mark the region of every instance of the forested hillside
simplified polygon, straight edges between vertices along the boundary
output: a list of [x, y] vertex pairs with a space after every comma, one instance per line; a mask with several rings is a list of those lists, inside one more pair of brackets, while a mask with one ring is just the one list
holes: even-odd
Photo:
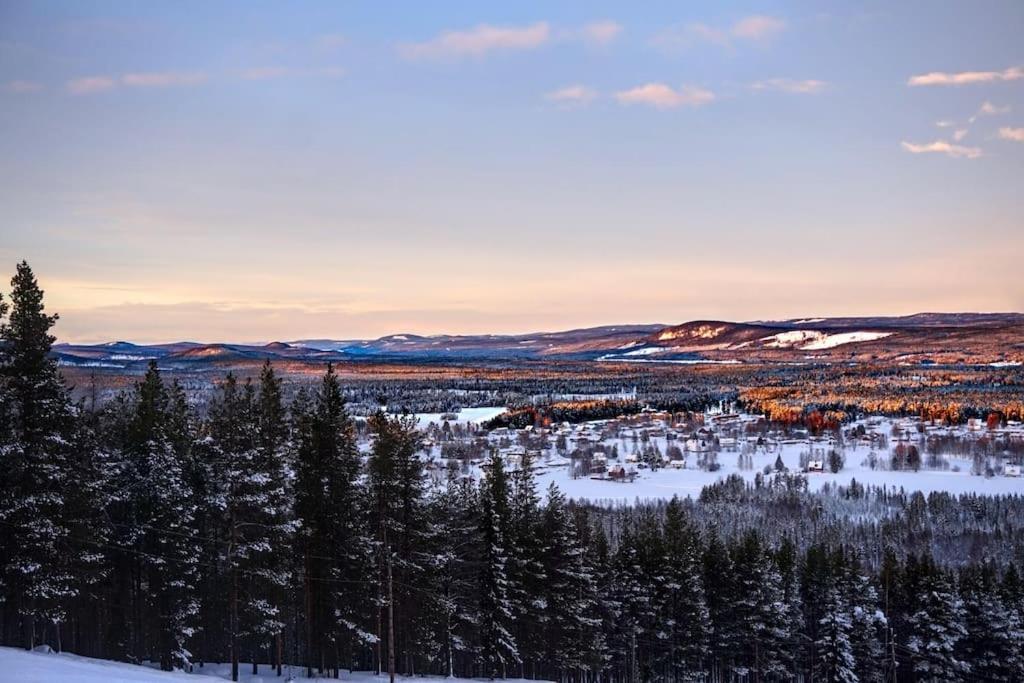
[[[1024, 501], [1020, 498], [906, 494], [853, 487], [811, 494], [802, 478], [783, 475], [748, 485], [735, 478], [706, 489], [699, 499], [612, 509], [570, 502], [556, 487], [537, 492], [529, 462], [509, 472], [495, 455], [482, 481], [454, 477], [444, 486], [428, 486], [420, 456], [420, 434], [410, 420], [379, 414], [358, 425], [346, 410], [341, 381], [329, 366], [315, 390], [300, 389], [287, 404], [281, 381], [268, 361], [255, 382], [223, 377], [205, 415], [196, 415], [178, 384], [164, 380], [155, 361], [140, 382], [103, 407], [74, 403], [51, 355], [53, 323], [31, 270], [22, 263], [0, 308], [4, 322], [0, 335], [0, 580], [3, 644], [31, 648], [42, 643], [75, 653], [130, 662], [153, 661], [168, 670], [206, 662], [256, 662], [279, 673], [285, 661], [333, 676], [343, 669], [563, 680], [771, 680], [884, 681], [1021, 680], [1024, 676], [1024, 579]], [[356, 448], [359, 428], [374, 433], [371, 451]]]

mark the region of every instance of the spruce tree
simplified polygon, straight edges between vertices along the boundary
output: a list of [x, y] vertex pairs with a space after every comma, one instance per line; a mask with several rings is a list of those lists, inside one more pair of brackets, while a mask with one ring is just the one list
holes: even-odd
[[[412, 590], [423, 578], [425, 555], [422, 550], [426, 535], [423, 466], [419, 457], [420, 437], [413, 417], [389, 417], [379, 412], [370, 419], [374, 440], [367, 466], [368, 509], [376, 543], [379, 622], [382, 630], [395, 637], [384, 638], [385, 633], [378, 633], [379, 642], [389, 662], [398, 662], [406, 672], [410, 670], [412, 658], [427, 650], [419, 635], [422, 629], [418, 607], [422, 598]], [[388, 641], [394, 641], [394, 650], [388, 650]]]
[[478, 575], [479, 615], [479, 662], [481, 674], [491, 677], [506, 677], [509, 667], [519, 662], [518, 648], [512, 632], [514, 615], [509, 597], [508, 560], [506, 537], [508, 506], [508, 488], [502, 461], [496, 454], [492, 454], [488, 467], [486, 480], [481, 486], [481, 512], [479, 518], [479, 531], [481, 538], [480, 570]]
[[[50, 353], [55, 338], [49, 333], [58, 316], [45, 313], [43, 294], [28, 263], [22, 261], [12, 281], [10, 318], [0, 326], [0, 376], [2, 397], [0, 441], [0, 522], [4, 527], [3, 583], [9, 599], [5, 601], [6, 624], [20, 617], [21, 643], [29, 649], [42, 640], [60, 648], [62, 623], [66, 620], [69, 606], [76, 592], [71, 569], [73, 564], [67, 490], [72, 485], [71, 468], [75, 424], [74, 414], [64, 382]], [[0, 300], [0, 315], [7, 308]]]
[[696, 531], [686, 519], [682, 505], [676, 496], [666, 506], [664, 525], [666, 596], [662, 604], [662, 616], [668, 648], [668, 664], [674, 678], [684, 679], [695, 677], [703, 667], [710, 625], [710, 619], [705, 598], [703, 583], [700, 579], [699, 546]]
[[817, 672], [820, 679], [829, 683], [857, 683], [859, 679], [856, 673], [856, 666], [851, 639], [852, 630], [851, 611], [843, 595], [840, 587], [833, 585], [827, 590], [819, 623], [818, 638], [815, 643], [818, 661]]
[[561, 678], [580, 676], [588, 670], [593, 649], [601, 646], [597, 631], [601, 624], [595, 613], [597, 606], [595, 581], [585, 553], [579, 542], [574, 520], [565, 498], [553, 482], [548, 489], [541, 530], [547, 542], [543, 559], [545, 581], [541, 592], [545, 605], [545, 621], [543, 631], [546, 643], [546, 663], [557, 667]]
[[980, 680], [1001, 681], [1014, 681], [1024, 679], [1024, 657], [1020, 645], [1024, 640], [1024, 634], [1012, 604], [1004, 600], [1000, 593], [995, 570], [991, 565], [969, 566], [960, 576], [960, 593], [963, 600], [966, 632], [960, 644], [960, 659], [971, 664], [971, 674]]
[[303, 577], [305, 614], [306, 666], [310, 677], [314, 668], [322, 673], [337, 672], [356, 646], [373, 640], [365, 618], [367, 602], [366, 577], [372, 570], [361, 492], [358, 480], [360, 465], [352, 422], [345, 408], [345, 402], [337, 376], [330, 364], [311, 405], [296, 420], [296, 514], [300, 524], [298, 538], [304, 563]]
[[509, 558], [509, 593], [513, 607], [516, 626], [515, 635], [521, 658], [521, 676], [525, 677], [534, 671], [545, 650], [544, 626], [546, 621], [546, 601], [542, 595], [547, 579], [542, 556], [551, 544], [551, 538], [541, 531], [541, 514], [533, 469], [533, 458], [526, 453], [519, 468], [512, 472], [511, 481], [509, 537], [508, 542], [513, 551]]
[[125, 480], [132, 482], [122, 491], [125, 515], [118, 528], [121, 554], [130, 556], [130, 562], [120, 566], [136, 568], [141, 588], [133, 592], [133, 601], [144, 614], [143, 621], [133, 625], [133, 655], [158, 661], [162, 670], [189, 666], [191, 659], [188, 643], [194, 632], [198, 614], [196, 591], [199, 561], [199, 545], [194, 520], [196, 508], [194, 494], [187, 476], [191, 440], [187, 407], [179, 387], [166, 388], [155, 361], [151, 361], [145, 376], [137, 386], [130, 400], [130, 416], [121, 450], [119, 467]]
[[935, 566], [929, 558], [922, 562], [921, 580], [912, 599], [913, 610], [909, 613], [906, 650], [911, 654], [913, 671], [922, 681], [954, 681], [965, 680], [970, 670], [970, 663], [960, 659], [961, 642], [966, 635], [965, 621], [966, 615], [962, 601], [945, 571]]

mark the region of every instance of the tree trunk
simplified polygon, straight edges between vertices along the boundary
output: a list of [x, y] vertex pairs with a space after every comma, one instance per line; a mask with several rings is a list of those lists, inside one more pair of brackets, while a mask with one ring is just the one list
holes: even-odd
[[395, 677], [395, 640], [394, 617], [394, 602], [393, 583], [392, 560], [390, 548], [385, 539], [385, 551], [387, 555], [388, 626], [388, 666], [389, 682], [394, 683]]

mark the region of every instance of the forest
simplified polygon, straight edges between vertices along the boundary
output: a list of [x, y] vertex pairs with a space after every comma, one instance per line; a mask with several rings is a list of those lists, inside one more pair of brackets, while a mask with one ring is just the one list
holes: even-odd
[[[454, 476], [442, 485], [428, 485], [414, 421], [377, 412], [364, 421], [347, 411], [343, 382], [329, 365], [317, 383], [291, 391], [269, 362], [256, 378], [223, 377], [202, 413], [154, 362], [139, 381], [102, 406], [74, 399], [50, 353], [56, 317], [46, 312], [42, 292], [28, 264], [21, 263], [0, 306], [0, 643], [29, 649], [41, 644], [77, 654], [188, 670], [219, 661], [279, 675], [286, 662], [329, 677], [350, 670], [492, 678], [515, 677], [565, 681], [1014, 681], [1024, 679], [1024, 500], [1019, 496], [926, 496], [856, 485], [811, 494], [799, 475], [724, 480], [693, 499], [615, 507], [569, 501], [555, 486], [539, 493], [528, 461], [513, 470], [492, 454], [482, 480]], [[363, 429], [373, 434], [370, 451], [359, 451], [356, 435]]]

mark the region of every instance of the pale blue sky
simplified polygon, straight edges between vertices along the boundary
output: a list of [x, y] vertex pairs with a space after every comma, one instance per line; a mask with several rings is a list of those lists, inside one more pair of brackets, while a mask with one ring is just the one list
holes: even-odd
[[72, 341], [201, 339], [251, 341], [315, 336], [362, 337], [394, 332], [508, 332], [614, 323], [961, 310], [1024, 310], [1024, 3], [944, 3], [603, 3], [290, 3], [14, 2], [0, 0], [0, 264], [29, 258], [62, 318], [57, 334]]

